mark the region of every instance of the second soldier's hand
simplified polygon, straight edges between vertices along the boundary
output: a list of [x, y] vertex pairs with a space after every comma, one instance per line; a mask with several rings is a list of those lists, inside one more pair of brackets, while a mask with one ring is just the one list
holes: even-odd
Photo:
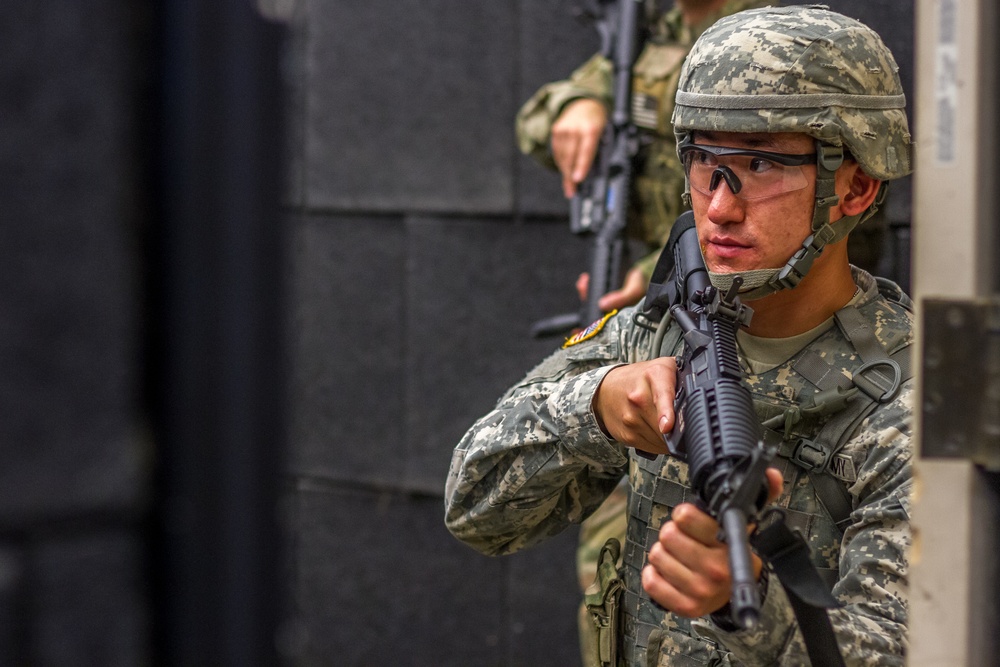
[[[605, 313], [617, 309], [621, 309], [638, 303], [646, 293], [648, 286], [648, 280], [640, 269], [630, 269], [626, 275], [621, 287], [601, 296], [598, 302], [599, 309]], [[577, 280], [576, 287], [581, 302], [586, 302], [589, 288], [589, 273], [581, 273]]]
[[607, 111], [600, 101], [582, 97], [567, 104], [553, 124], [551, 134], [551, 147], [554, 160], [561, 174], [564, 195], [570, 199], [575, 193], [578, 185], [587, 175], [595, 158], [601, 136], [607, 123]]

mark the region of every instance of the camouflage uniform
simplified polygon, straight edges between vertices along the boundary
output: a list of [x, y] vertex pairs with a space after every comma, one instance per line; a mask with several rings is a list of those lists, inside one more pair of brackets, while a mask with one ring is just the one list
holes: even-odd
[[[639, 555], [637, 566], [625, 566], [626, 604], [636, 610], [625, 619], [625, 665], [805, 665], [810, 664], [785, 593], [777, 579], [770, 577], [758, 630], [728, 632], [706, 618], [692, 622], [652, 607], [637, 581], [638, 568], [660, 524], [685, 496], [687, 467], [682, 461], [665, 455], [650, 464], [602, 434], [590, 405], [595, 390], [610, 368], [654, 357], [653, 332], [636, 324], [631, 308], [610, 319], [597, 336], [552, 354], [505, 394], [496, 407], [470, 429], [455, 450], [446, 490], [447, 527], [459, 538], [485, 554], [504, 554], [526, 548], [580, 521], [593, 511], [627, 471], [630, 477], [630, 506], [647, 519], [630, 518], [625, 562], [631, 549]], [[907, 563], [913, 385], [907, 381], [892, 401], [877, 408], [851, 436], [840, 453], [850, 463], [840, 468], [854, 505], [850, 523], [842, 537], [818, 504], [809, 476], [782, 457], [777, 465], [785, 472], [785, 489], [777, 504], [788, 509], [794, 526], [804, 530], [818, 567], [839, 570], [834, 593], [843, 606], [830, 616], [847, 664], [903, 664], [905, 646]], [[807, 398], [816, 389], [795, 370], [800, 358], [817, 356], [846, 378], [861, 361], [838, 327], [831, 325], [784, 363], [748, 378], [762, 421]], [[880, 295], [871, 276], [857, 269], [854, 277], [862, 293], [855, 305], [888, 353], [910, 344], [910, 313]], [[830, 416], [799, 422], [789, 438], [808, 435]], [[669, 329], [665, 341], [679, 340]]]
[[[676, 153], [676, 145], [670, 120], [682, 62], [696, 39], [719, 18], [749, 8], [778, 4], [776, 0], [728, 0], [721, 9], [694, 26], [684, 26], [679, 8], [664, 13], [653, 26], [633, 69], [633, 120], [642, 133], [641, 147], [636, 159], [634, 186], [627, 232], [630, 237], [641, 241], [650, 252], [634, 265], [649, 278], [674, 221], [686, 208], [682, 201], [684, 175]], [[599, 100], [609, 109], [612, 105], [612, 64], [598, 53], [572, 73], [569, 79], [549, 83], [538, 90], [519, 110], [515, 126], [520, 150], [548, 168], [556, 169], [549, 147], [552, 126], [565, 106], [576, 99], [587, 98]]]
[[[525, 548], [588, 517], [627, 471], [629, 478], [629, 522], [622, 572], [625, 583], [622, 653], [625, 665], [804, 665], [809, 661], [784, 588], [774, 577], [764, 577], [762, 621], [755, 629], [731, 631], [708, 617], [690, 621], [660, 610], [642, 591], [638, 575], [652, 541], [674, 506], [690, 497], [685, 463], [666, 455], [649, 464], [603, 434], [591, 406], [597, 386], [614, 366], [677, 353], [680, 337], [677, 324], [667, 320], [663, 344], [654, 350], [655, 334], [628, 309], [597, 324], [538, 366], [502, 398], [495, 410], [474, 425], [455, 449], [446, 490], [446, 523], [455, 536], [487, 554], [502, 554]], [[848, 407], [809, 411], [810, 402], [832, 387], [850, 384], [861, 390], [869, 361], [893, 355], [893, 363], [908, 365], [912, 320], [897, 287], [882, 291], [866, 271], [853, 269], [856, 297], [821, 327], [792, 338], [768, 342], [741, 335], [741, 356], [758, 415], [771, 438], [776, 416], [785, 489], [777, 502], [808, 540], [814, 565], [827, 575], [842, 606], [829, 614], [847, 664], [902, 664], [905, 653], [907, 563], [913, 383], [897, 368], [901, 386], [870, 404], [872, 412], [861, 414]], [[720, 20], [697, 41], [681, 73], [673, 121], [679, 146], [699, 132], [802, 132], [815, 138], [815, 185], [811, 232], [784, 267], [762, 267], [749, 299], [796, 286], [809, 269], [812, 255], [843, 238], [873, 210], [830, 222], [829, 209], [838, 201], [833, 184], [844, 154], [852, 156], [869, 176], [886, 181], [909, 173], [912, 148], [895, 61], [876, 34], [855, 21], [823, 9], [802, 6], [745, 12]], [[817, 443], [835, 443], [818, 468], [810, 448]], [[830, 508], [830, 480], [848, 505], [843, 512]]]

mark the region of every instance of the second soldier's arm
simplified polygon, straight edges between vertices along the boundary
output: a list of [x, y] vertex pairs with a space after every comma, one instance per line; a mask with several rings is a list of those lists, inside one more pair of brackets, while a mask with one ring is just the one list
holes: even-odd
[[541, 87], [521, 108], [516, 116], [515, 127], [519, 150], [548, 168], [557, 169], [551, 150], [552, 127], [563, 110], [569, 103], [582, 98], [599, 101], [606, 109], [611, 107], [612, 71], [611, 62], [597, 53], [571, 74], [570, 78], [549, 83]]

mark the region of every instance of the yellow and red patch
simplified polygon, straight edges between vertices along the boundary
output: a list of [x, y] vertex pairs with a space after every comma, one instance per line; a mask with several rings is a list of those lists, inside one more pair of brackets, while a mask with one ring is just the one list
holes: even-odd
[[612, 310], [606, 314], [600, 319], [592, 323], [584, 329], [579, 331], [565, 341], [562, 347], [564, 349], [580, 343], [596, 336], [604, 327], [609, 319], [617, 313], [617, 310]]

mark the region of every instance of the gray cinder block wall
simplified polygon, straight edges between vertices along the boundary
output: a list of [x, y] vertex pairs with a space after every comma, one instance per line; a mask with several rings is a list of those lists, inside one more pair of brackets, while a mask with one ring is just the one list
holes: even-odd
[[149, 615], [142, 524], [150, 443], [144, 437], [139, 403], [141, 294], [138, 258], [142, 102], [148, 58], [143, 8], [115, 0], [63, 3], [6, 2], [0, 5], [0, 252], [0, 650], [0, 665], [84, 665], [141, 664], [146, 659]]
[[[551, 341], [530, 340], [527, 329], [535, 319], [570, 308], [573, 278], [587, 263], [588, 245], [569, 234], [557, 178], [516, 152], [511, 122], [518, 107], [542, 82], [565, 76], [598, 47], [594, 28], [573, 18], [576, 1], [463, 3], [371, 0], [365, 3], [300, 2], [295, 9], [289, 224], [293, 227], [291, 349], [293, 367], [290, 505], [294, 507], [295, 652], [304, 663], [450, 665], [570, 665], [578, 660], [574, 614], [577, 597], [573, 565], [574, 529], [538, 549], [498, 560], [481, 556], [453, 540], [443, 528], [441, 497], [451, 449], [473, 420], [490, 408], [502, 390], [554, 347]], [[907, 0], [831, 0], [832, 8], [862, 19], [881, 31], [901, 62], [906, 89], [912, 91], [912, 3]], [[895, 191], [889, 217], [903, 225], [909, 218], [908, 186]]]
[[512, 122], [518, 106], [540, 83], [564, 73], [597, 48], [596, 32], [572, 18], [573, 3], [374, 2], [362, 3], [302, 3], [293, 21], [295, 89], [292, 106], [289, 220], [293, 228], [292, 421], [294, 536], [295, 651], [303, 664], [566, 665], [576, 661], [574, 530], [533, 551], [506, 558], [485, 558], [453, 539], [443, 526], [442, 493], [451, 449], [478, 414], [487, 411], [504, 389], [553, 348], [553, 342], [533, 340], [527, 333], [532, 320], [573, 308], [572, 282], [586, 260], [587, 246], [569, 239], [555, 176], [543, 172], [515, 151]]

